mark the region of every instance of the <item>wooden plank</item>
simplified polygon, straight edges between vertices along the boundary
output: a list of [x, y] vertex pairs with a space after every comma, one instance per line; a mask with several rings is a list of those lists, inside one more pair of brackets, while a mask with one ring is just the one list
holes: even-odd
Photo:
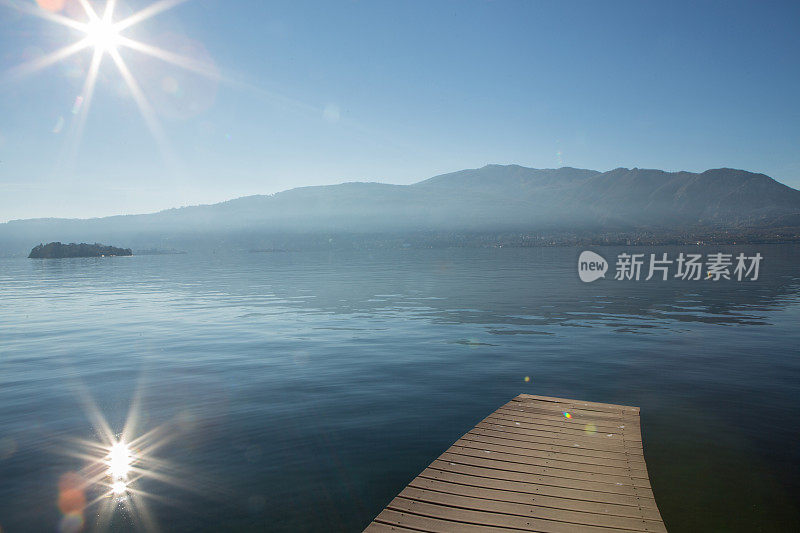
[[552, 508], [526, 502], [511, 502], [486, 498], [482, 495], [446, 492], [424, 488], [409, 486], [400, 493], [399, 497], [415, 501], [460, 508], [532, 518], [584, 525], [639, 531], [666, 531], [660, 521], [645, 520], [639, 517], [623, 517], [606, 514], [569, 510], [561, 508]]
[[522, 491], [521, 485], [525, 485], [529, 491], [537, 494], [552, 495], [561, 498], [595, 502], [655, 508], [655, 500], [651, 497], [625, 494], [602, 492], [583, 489], [574, 489], [532, 482], [529, 476], [513, 472], [495, 471], [464, 465], [452, 464], [435, 461], [429, 468], [430, 477], [437, 479], [448, 479], [454, 475], [466, 476], [472, 479], [474, 483], [482, 482], [496, 486], [514, 486], [517, 490]]
[[461, 438], [480, 439], [489, 438], [503, 441], [509, 445], [533, 449], [544, 449], [555, 452], [581, 454], [594, 457], [602, 457], [610, 459], [617, 459], [622, 461], [635, 460], [643, 461], [643, 454], [625, 450], [617, 451], [588, 446], [576, 446], [575, 442], [567, 443], [554, 442], [545, 437], [539, 438], [516, 435], [494, 429], [477, 427]]
[[603, 533], [618, 531], [666, 533], [654, 498], [644, 458], [638, 408], [634, 407], [522, 394], [492, 413], [456, 442], [410, 483], [375, 519], [366, 530], [371, 532], [397, 531], [438, 532], [537, 531], [543, 533], [563, 533], [570, 532]]
[[628, 428], [633, 431], [625, 432], [625, 424], [616, 423], [616, 427], [600, 431], [601, 427], [596, 426], [598, 421], [584, 418], [573, 418], [569, 419], [563, 418], [559, 421], [534, 419], [523, 416], [516, 416], [510, 412], [502, 411], [497, 411], [483, 419], [486, 421], [498, 420], [523, 425], [527, 425], [534, 429], [542, 431], [587, 433], [587, 426], [593, 426], [593, 434], [608, 433], [617, 434], [633, 440], [640, 440], [640, 430], [638, 427]]
[[371, 523], [364, 531], [371, 533], [387, 533], [391, 532], [404, 533], [419, 533], [419, 530], [413, 529], [409, 529], [399, 526], [378, 522], [377, 519]]
[[630, 433], [631, 438], [640, 434], [639, 427], [632, 424], [620, 424], [619, 419], [615, 420], [602, 420], [590, 417], [582, 417], [568, 412], [569, 418], [563, 415], [542, 415], [525, 411], [508, 408], [501, 408], [491, 414], [488, 418], [496, 418], [511, 419], [515, 421], [542, 426], [583, 431], [587, 424], [591, 424], [596, 427], [605, 428], [606, 432], [619, 433], [625, 433], [625, 427], [635, 430]]
[[497, 468], [509, 470], [526, 472], [580, 480], [595, 480], [599, 478], [609, 482], [628, 483], [641, 486], [650, 486], [649, 481], [646, 476], [636, 475], [629, 471], [610, 473], [593, 469], [588, 466], [580, 470], [559, 465], [545, 464], [547, 461], [538, 461], [533, 466], [526, 456], [522, 456], [459, 446], [453, 446], [440, 459], [449, 460], [445, 455], [452, 455], [472, 457], [493, 462], [498, 464]]
[[565, 418], [565, 413], [567, 413], [573, 418], [579, 420], [591, 420], [597, 423], [610, 424], [621, 424], [633, 426], [637, 428], [640, 426], [638, 417], [611, 413], [591, 411], [588, 412], [574, 409], [567, 410], [563, 408], [544, 408], [540, 407], [509, 403], [504, 408], [508, 410], [512, 410], [520, 413], [551, 418]]
[[629, 468], [633, 466], [644, 467], [643, 458], [631, 456], [624, 457], [603, 455], [599, 455], [600, 452], [572, 447], [561, 448], [552, 446], [531, 444], [525, 447], [525, 441], [515, 441], [478, 434], [469, 433], [456, 442], [465, 444], [470, 442], [475, 446], [486, 446], [499, 451], [506, 451], [529, 456], [574, 462], [601, 465], [620, 468]]
[[609, 483], [603, 484], [544, 475], [538, 475], [527, 472], [519, 472], [513, 469], [496, 468], [497, 464], [487, 461], [481, 461], [477, 458], [453, 456], [448, 460], [437, 459], [430, 465], [440, 470], [455, 472], [463, 472], [465, 468], [476, 475], [493, 479], [513, 480], [527, 482], [532, 484], [610, 494], [620, 494], [653, 499], [651, 487], [638, 487], [632, 484], [618, 483]]
[[[465, 508], [461, 508], [444, 505], [440, 505], [397, 497], [389, 504], [388, 508], [398, 511], [418, 515], [493, 528], [509, 528], [547, 533], [609, 533], [608, 528], [566, 522], [525, 517]], [[450, 531], [459, 531], [458, 527]]]
[[635, 423], [639, 420], [639, 414], [621, 411], [616, 411], [600, 410], [584, 407], [579, 404], [571, 404], [567, 403], [563, 404], [537, 403], [517, 402], [513, 401], [506, 404], [507, 406], [544, 414], [552, 416], [569, 412], [573, 415], [578, 416], [583, 416], [601, 420], [626, 420]]
[[578, 442], [592, 442], [597, 443], [602, 440], [601, 447], [606, 448], [613, 448], [614, 446], [632, 448], [642, 448], [641, 441], [625, 439], [621, 433], [590, 433], [583, 431], [564, 432], [556, 431], [549, 427], [530, 425], [526, 428], [522, 422], [492, 417], [488, 417], [479, 423], [477, 427], [496, 427], [503, 431], [523, 432], [525, 434], [533, 436], [543, 436], [549, 439], [568, 440]]
[[500, 421], [492, 421], [488, 422], [481, 422], [476, 427], [484, 429], [490, 429], [516, 435], [520, 435], [530, 437], [540, 437], [548, 439], [558, 444], [576, 447], [586, 446], [595, 449], [625, 452], [628, 450], [638, 451], [641, 455], [642, 448], [641, 443], [631, 442], [624, 442], [618, 435], [610, 434], [604, 434], [596, 436], [566, 435], [545, 431], [524, 429], [512, 423], [503, 423]]
[[647, 479], [648, 477], [641, 464], [633, 465], [629, 463], [614, 464], [612, 465], [604, 464], [602, 458], [596, 461], [588, 460], [580, 460], [582, 456], [568, 456], [564, 454], [557, 454], [533, 451], [491, 444], [486, 444], [463, 439], [459, 439], [451, 449], [460, 447], [486, 453], [496, 458], [511, 457], [512, 460], [530, 463], [534, 457], [538, 459], [537, 464], [549, 467], [595, 473], [606, 473], [612, 475], [620, 475]]
[[603, 476], [570, 476], [534, 465], [519, 464], [445, 452], [440, 459], [447, 463], [460, 464], [500, 471], [512, 472], [526, 475], [532, 483], [546, 484], [556, 486], [625, 494], [639, 494], [650, 489], [649, 485], [637, 484], [637, 480], [618, 478], [611, 480]]
[[529, 484], [505, 481], [500, 481], [426, 469], [423, 473], [412, 481], [408, 486], [503, 501], [532, 504], [555, 509], [563, 509], [614, 516], [641, 518], [645, 520], [659, 520], [658, 513], [651, 509], [639, 507], [633, 499], [630, 504], [595, 502], [564, 497], [544, 495]]
[[541, 402], [550, 403], [556, 405], [565, 405], [569, 404], [582, 406], [600, 410], [619, 411], [636, 414], [638, 416], [640, 409], [639, 407], [586, 401], [568, 399], [526, 394], [521, 394], [510, 401], [523, 403], [532, 402]]
[[[563, 422], [567, 420], [563, 414], [564, 413], [544, 414], [545, 412], [540, 410], [538, 412], [506, 404], [497, 410], [495, 413], [509, 415], [523, 419], [527, 419], [536, 420], [542, 422]], [[637, 435], [640, 431], [639, 424], [631, 422], [626, 424], [619, 424], [618, 419], [608, 419], [606, 420], [594, 418], [590, 420], [579, 417], [571, 414], [570, 422], [581, 424], [582, 423], [591, 422], [595, 423], [598, 429], [617, 430], [631, 429]]]
[[[558, 410], [556, 411], [521, 407], [517, 405], [509, 403], [499, 408], [494, 414], [504, 414], [527, 419], [532, 419], [540, 422], [561, 423], [568, 423], [583, 424], [590, 421], [600, 427], [617, 430], [631, 429], [634, 434], [640, 434], [640, 426], [637, 419], [633, 418], [629, 419], [619, 417], [615, 415], [610, 415], [606, 417], [602, 417], [594, 415], [589, 417], [581, 415], [577, 413]], [[564, 414], [569, 414], [569, 418]]]
[[[389, 508], [387, 508], [376, 517], [375, 522], [391, 525], [400, 526], [406, 525], [410, 528], [417, 532], [446, 533], [451, 533], [455, 532], [464, 533], [487, 533], [487, 528], [481, 525], [475, 524], [417, 515], [413, 513], [406, 513]], [[517, 532], [533, 531], [529, 529], [523, 529], [507, 528], [502, 531]]]
[[641, 442], [641, 438], [636, 435], [630, 434], [626, 435], [623, 429], [607, 429], [599, 432], [597, 426], [589, 422], [585, 424], [575, 423], [571, 421], [558, 424], [547, 421], [545, 422], [539, 422], [518, 417], [510, 416], [504, 413], [496, 413], [484, 419], [484, 422], [510, 423], [517, 427], [541, 431], [547, 431], [562, 434], [566, 436], [578, 435], [579, 436], [601, 436], [604, 434], [616, 435], [624, 440], [634, 442]]

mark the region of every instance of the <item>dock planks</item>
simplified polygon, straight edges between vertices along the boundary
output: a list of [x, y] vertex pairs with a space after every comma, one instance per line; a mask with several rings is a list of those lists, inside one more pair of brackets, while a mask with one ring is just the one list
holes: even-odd
[[529, 531], [549, 533], [667, 532], [652, 492], [643, 453], [638, 407], [626, 406], [522, 394], [491, 414], [458, 440], [407, 486], [366, 528], [365, 532], [446, 532]]

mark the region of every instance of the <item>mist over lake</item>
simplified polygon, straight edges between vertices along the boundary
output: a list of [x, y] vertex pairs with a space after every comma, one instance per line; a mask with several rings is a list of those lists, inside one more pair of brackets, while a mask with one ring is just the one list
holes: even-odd
[[[164, 426], [169, 437], [156, 452], [165, 479], [142, 478], [153, 522], [173, 531], [270, 530], [354, 531], [364, 527], [413, 477], [480, 419], [521, 392], [640, 406], [645, 454], [655, 496], [669, 531], [788, 531], [800, 518], [800, 430], [794, 418], [800, 387], [800, 247], [765, 245], [753, 247], [593, 248], [609, 259], [619, 252], [759, 252], [765, 257], [758, 281], [615, 281], [609, 278], [582, 284], [575, 271], [580, 248], [468, 249], [162, 255], [42, 260], [0, 258], [0, 526], [5, 531], [53, 531], [63, 519], [57, 504], [61, 476], [81, 468], [84, 461], [65, 452], [76, 439], [97, 440], [97, 428], [86, 410], [89, 397], [114, 431], [121, 431], [136, 394], [141, 432]], [[134, 524], [129, 513], [115, 514], [110, 529], [125, 530]]]

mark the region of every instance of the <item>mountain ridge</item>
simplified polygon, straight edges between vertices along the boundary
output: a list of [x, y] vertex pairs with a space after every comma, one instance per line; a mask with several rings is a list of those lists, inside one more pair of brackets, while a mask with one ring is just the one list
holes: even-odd
[[317, 235], [323, 235], [361, 234], [446, 233], [462, 234], [510, 232], [588, 235], [601, 233], [721, 231], [746, 232], [755, 229], [795, 225], [800, 219], [800, 192], [760, 173], [728, 168], [710, 169], [700, 173], [620, 167], [606, 172], [578, 168], [535, 169], [517, 165], [493, 165], [437, 175], [410, 185], [364, 182], [299, 187], [268, 195], [249, 195], [217, 203], [167, 209], [153, 213], [82, 219], [43, 218], [15, 220], [0, 225], [0, 252], [30, 247], [31, 242], [70, 241], [124, 242], [135, 247], [178, 248], [181, 240], [202, 240], [215, 245], [243, 241], [248, 237], [264, 240], [265, 236]]

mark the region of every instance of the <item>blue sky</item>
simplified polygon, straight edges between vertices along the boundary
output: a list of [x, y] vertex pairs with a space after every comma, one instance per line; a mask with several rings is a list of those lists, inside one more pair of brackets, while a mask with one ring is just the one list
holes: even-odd
[[[190, 58], [219, 76], [202, 76], [129, 49], [120, 52], [154, 112], [166, 142], [157, 142], [109, 55], [103, 58], [93, 99], [79, 140], [73, 108], [91, 62], [91, 49], [26, 77], [13, 76], [13, 67], [81, 39], [79, 32], [10, 8], [7, 3], [37, 5], [23, 0], [0, 2], [0, 119], [0, 221], [41, 216], [84, 217], [143, 212], [277, 191], [298, 186], [360, 180], [410, 184], [435, 174], [494, 163], [513, 163], [540, 168], [568, 166], [606, 170], [621, 166], [697, 171], [724, 166], [763, 172], [793, 187], [800, 187], [800, 3], [734, 2], [343, 1], [190, 0], [126, 30], [123, 35]], [[118, 19], [154, 3], [149, 0], [119, 0]], [[73, 0], [60, 13], [80, 17]], [[104, 1], [93, 3], [102, 12]]]

